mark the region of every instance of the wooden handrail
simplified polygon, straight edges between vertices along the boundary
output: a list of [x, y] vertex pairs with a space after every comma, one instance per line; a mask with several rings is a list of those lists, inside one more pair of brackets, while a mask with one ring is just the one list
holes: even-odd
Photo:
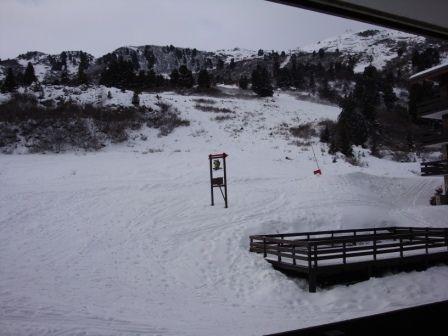
[[[342, 259], [343, 264], [347, 264], [347, 259], [360, 256], [372, 256], [375, 262], [377, 259], [377, 255], [382, 254], [399, 252], [403, 259], [405, 251], [416, 250], [424, 250], [427, 255], [431, 248], [448, 246], [448, 228], [402, 227], [394, 227], [385, 229], [381, 228], [368, 230], [362, 230], [373, 232], [373, 234], [368, 234], [349, 236], [335, 236], [335, 233], [346, 232], [354, 232], [352, 230], [325, 231], [330, 233], [330, 237], [314, 238], [310, 237], [317, 234], [309, 233], [294, 234], [294, 236], [308, 236], [311, 240], [289, 240], [284, 238], [293, 237], [291, 234], [285, 234], [254, 236], [250, 236], [251, 250], [255, 252], [263, 252], [264, 256], [273, 255], [277, 255], [277, 262], [285, 262], [281, 257], [292, 259], [291, 265], [297, 265], [297, 260], [308, 261], [308, 267], [318, 268], [318, 260]], [[356, 243], [372, 242], [372, 244], [366, 245]], [[380, 232], [389, 230], [389, 233], [377, 233], [378, 229]], [[273, 237], [282, 237], [281, 239]]]

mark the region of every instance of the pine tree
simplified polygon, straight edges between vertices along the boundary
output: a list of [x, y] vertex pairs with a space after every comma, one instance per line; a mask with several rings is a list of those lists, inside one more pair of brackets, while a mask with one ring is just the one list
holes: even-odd
[[60, 78], [60, 83], [61, 85], [65, 85], [68, 84], [69, 80], [68, 72], [65, 70], [64, 69], [61, 73]]
[[323, 77], [322, 80], [321, 85], [319, 89], [319, 96], [330, 101], [333, 101], [335, 97], [336, 94], [335, 93], [330, 87], [325, 77]]
[[37, 77], [36, 79], [34, 68], [31, 62], [28, 62], [24, 75], [23, 80], [24, 84], [27, 86], [31, 85], [31, 84], [37, 80]]
[[277, 86], [285, 88], [290, 86], [291, 84], [291, 76], [290, 72], [287, 67], [283, 67], [278, 70], [277, 81]]
[[375, 120], [377, 107], [379, 104], [379, 91], [381, 79], [378, 74], [377, 69], [371, 65], [366, 67], [362, 75], [357, 78], [355, 87], [354, 92], [354, 97], [361, 111], [364, 115], [367, 121], [372, 122]]
[[179, 78], [179, 73], [177, 69], [173, 69], [170, 75], [170, 81], [171, 85], [175, 87], [178, 86]]
[[87, 56], [84, 52], [80, 52], [80, 62], [78, 67], [78, 71], [77, 78], [78, 84], [88, 84], [89, 81], [85, 71], [88, 67], [89, 63]]
[[330, 136], [331, 138], [329, 127], [327, 123], [320, 133], [320, 141], [324, 143], [330, 143]]
[[318, 50], [318, 52], [319, 58], [323, 58], [325, 54], [325, 50], [321, 48]]
[[352, 157], [353, 156], [353, 152], [352, 147], [348, 133], [348, 132], [345, 127], [341, 123], [339, 126], [338, 132], [337, 147], [339, 151], [348, 157]]
[[245, 75], [241, 75], [240, 79], [239, 80], [239, 87], [244, 90], [246, 90], [248, 87], [249, 83], [249, 79]]
[[6, 77], [2, 85], [1, 90], [3, 92], [13, 92], [17, 88], [17, 84], [15, 76], [11, 68], [8, 68], [7, 72]]
[[132, 104], [135, 106], [139, 106], [140, 104], [140, 100], [139, 93], [136, 91], [134, 91], [132, 99]]
[[229, 67], [230, 69], [234, 69], [235, 67], [235, 61], [233, 57], [230, 62]]
[[357, 145], [362, 145], [367, 141], [368, 137], [368, 124], [364, 116], [357, 107], [356, 102], [353, 96], [348, 96], [343, 99], [340, 105], [342, 110], [338, 118], [337, 129], [338, 127], [338, 135], [339, 139], [337, 144], [341, 149], [342, 147], [346, 148], [345, 144], [341, 143], [346, 140], [351, 147], [352, 144]]
[[217, 64], [217, 68], [218, 70], [222, 70], [224, 67], [224, 61], [222, 59], [218, 59]]
[[181, 65], [179, 68], [178, 72], [179, 74], [178, 85], [185, 88], [189, 88], [193, 87], [194, 83], [194, 78], [191, 71], [188, 69], [186, 65]]
[[61, 62], [61, 66], [62, 66], [61, 70], [67, 70], [67, 54], [64, 50], [60, 55]]
[[79, 84], [88, 84], [88, 78], [84, 71], [83, 66], [82, 68], [81, 63], [78, 68], [77, 80]]
[[204, 69], [200, 71], [198, 75], [198, 87], [202, 89], [206, 89], [210, 88], [211, 84], [211, 78], [207, 70]]
[[315, 90], [316, 86], [314, 77], [313, 73], [311, 73], [309, 79], [309, 87], [312, 94], [316, 93], [315, 92]]
[[252, 75], [251, 81], [252, 83], [252, 90], [260, 96], [263, 97], [272, 96], [273, 94], [273, 88], [271, 84], [271, 80], [268, 71], [263, 67], [259, 65], [257, 65], [256, 69], [253, 70]]
[[108, 91], [107, 97], [108, 99], [112, 99], [112, 96], [111, 91]]
[[100, 84], [107, 86], [112, 86], [120, 88], [132, 88], [134, 85], [136, 76], [134, 72], [133, 65], [131, 62], [125, 61], [121, 56], [118, 60], [113, 57], [108, 65], [101, 74]]

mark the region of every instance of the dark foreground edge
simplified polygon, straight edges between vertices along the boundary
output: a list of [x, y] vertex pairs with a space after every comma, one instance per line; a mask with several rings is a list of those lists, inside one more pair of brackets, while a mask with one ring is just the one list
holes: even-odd
[[448, 313], [448, 300], [422, 305], [363, 317], [296, 330], [266, 335], [269, 336], [367, 336], [373, 335], [377, 336], [388, 335], [441, 335], [446, 332]]

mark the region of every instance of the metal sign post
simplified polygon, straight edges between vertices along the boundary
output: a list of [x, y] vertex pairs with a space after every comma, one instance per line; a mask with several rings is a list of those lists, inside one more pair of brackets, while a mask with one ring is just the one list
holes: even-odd
[[[225, 152], [220, 154], [210, 154], [209, 157], [210, 174], [211, 192], [211, 205], [214, 206], [214, 188], [219, 188], [223, 197], [225, 204], [225, 208], [228, 208], [227, 180], [226, 165], [226, 157], [228, 156]], [[223, 176], [219, 177], [216, 177], [213, 175], [221, 170], [223, 170]], [[222, 167], [220, 166], [222, 161]]]

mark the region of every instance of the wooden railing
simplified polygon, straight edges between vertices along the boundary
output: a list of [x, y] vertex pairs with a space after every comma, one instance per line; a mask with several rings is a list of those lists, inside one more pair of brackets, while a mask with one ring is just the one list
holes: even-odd
[[422, 176], [427, 176], [444, 175], [448, 175], [448, 160], [440, 160], [438, 161], [422, 162], [421, 165], [421, 170]]
[[429, 99], [425, 100], [418, 104], [417, 105], [417, 110], [420, 115], [423, 116], [434, 113], [442, 111], [448, 109], [448, 98], [447, 98], [440, 96], [436, 96]]
[[290, 267], [304, 268], [309, 275], [310, 291], [315, 291], [315, 276], [321, 268], [334, 267], [338, 265], [346, 265], [352, 262], [376, 261], [387, 254], [389, 258], [405, 258], [411, 250], [420, 254], [429, 254], [436, 248], [448, 247], [448, 228], [394, 227], [388, 228], [376, 228], [295, 233], [281, 234], [258, 235], [250, 236], [250, 251], [260, 253], [266, 258], [273, 257], [270, 261]]
[[421, 138], [421, 142], [423, 146], [432, 146], [441, 144], [446, 143], [448, 143], [448, 132], [439, 132], [437, 133], [425, 135]]

